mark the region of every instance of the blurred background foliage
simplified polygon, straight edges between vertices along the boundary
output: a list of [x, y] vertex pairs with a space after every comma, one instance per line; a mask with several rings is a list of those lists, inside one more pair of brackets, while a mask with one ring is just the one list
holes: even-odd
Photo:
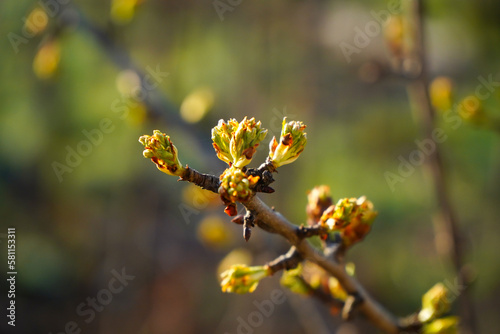
[[[420, 135], [408, 99], [404, 80], [388, 73], [389, 55], [381, 32], [348, 63], [338, 45], [342, 42], [353, 44], [355, 29], [375, 20], [370, 11], [388, 10], [386, 1], [245, 1], [219, 16], [211, 1], [170, 1], [148, 0], [76, 1], [47, 13], [39, 1], [0, 1], [0, 176], [0, 199], [1, 234], [10, 226], [17, 227], [17, 330], [23, 333], [60, 333], [68, 321], [75, 321], [84, 333], [236, 333], [240, 315], [244, 319], [257, 308], [251, 302], [269, 299], [272, 289], [280, 289], [277, 276], [262, 283], [254, 294], [245, 296], [222, 294], [217, 281], [217, 266], [233, 248], [227, 261], [261, 265], [288, 249], [285, 241], [256, 229], [248, 245], [243, 240], [240, 227], [230, 223], [216, 197], [160, 173], [142, 155], [138, 137], [157, 128], [170, 134], [180, 153], [180, 160], [201, 171], [219, 173], [225, 168], [211, 148], [210, 129], [221, 119], [255, 116], [271, 131], [253, 163], [264, 161], [269, 140], [279, 133], [283, 115], [308, 124], [308, 146], [298, 161], [279, 170], [274, 194], [261, 197], [297, 224], [305, 222], [306, 192], [318, 183], [330, 185], [334, 199], [366, 195], [380, 212], [370, 235], [349, 254], [360, 280], [379, 301], [396, 314], [405, 315], [419, 308], [421, 295], [436, 282], [455, 280], [451, 264], [436, 251], [432, 212], [435, 208], [432, 186], [420, 166], [391, 192], [383, 173], [397, 172], [401, 156], [407, 159]], [[454, 129], [438, 115], [438, 124], [448, 137], [442, 146], [449, 189], [461, 227], [466, 233], [467, 260], [477, 276], [473, 291], [481, 332], [500, 332], [497, 318], [500, 302], [500, 264], [498, 260], [500, 175], [499, 134], [467, 122]], [[445, 75], [452, 79], [456, 101], [474, 93], [480, 76], [499, 81], [500, 37], [500, 4], [495, 1], [448, 1], [429, 1], [426, 27], [430, 78]], [[291, 294], [255, 332], [322, 333], [367, 333], [374, 329], [362, 321], [343, 325], [318, 303]], [[136, 278], [89, 324], [74, 309], [108, 285], [112, 271], [124, 268]], [[140, 98], [141, 75], [152, 71], [168, 72], [153, 90], [142, 90], [148, 99]], [[68, 149], [89, 151], [74, 167], [57, 177], [53, 162], [67, 165]], [[108, 119], [110, 131], [89, 148], [84, 148], [85, 132], [100, 129], [102, 119]], [[500, 117], [500, 96], [498, 88], [482, 105], [492, 119]], [[5, 239], [1, 239], [2, 254], [6, 254]], [[26, 30], [26, 22], [38, 22]], [[6, 330], [6, 321], [1, 321], [0, 328]]]

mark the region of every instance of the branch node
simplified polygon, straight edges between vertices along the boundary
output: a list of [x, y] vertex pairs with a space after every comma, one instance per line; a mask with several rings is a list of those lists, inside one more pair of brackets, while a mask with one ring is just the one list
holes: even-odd
[[423, 325], [418, 318], [418, 312], [417, 312], [399, 320], [399, 322], [398, 327], [400, 332], [410, 333], [419, 332], [421, 329]]
[[275, 190], [269, 186], [269, 185], [275, 181], [272, 175], [273, 172], [276, 172], [276, 169], [272, 161], [268, 157], [264, 163], [257, 168], [250, 168], [244, 170], [247, 175], [252, 176], [258, 176], [259, 180], [257, 184], [251, 189], [256, 192], [269, 193], [273, 193]]
[[314, 236], [321, 236], [327, 233], [327, 232], [324, 227], [318, 224], [317, 224], [313, 226], [307, 226], [307, 227], [302, 224], [301, 226], [297, 228], [296, 233], [298, 237], [302, 239], [307, 238]]
[[361, 305], [363, 302], [363, 298], [358, 294], [360, 293], [354, 293], [349, 295], [345, 301], [344, 306], [342, 310], [342, 318], [345, 320], [349, 320], [352, 318], [353, 314], [357, 307]]
[[288, 270], [296, 268], [304, 259], [293, 245], [288, 252], [278, 257], [274, 260], [266, 264], [270, 269], [272, 274], [273, 274], [281, 270]]
[[251, 236], [251, 228], [255, 226], [254, 219], [255, 221], [255, 219], [251, 212], [249, 211], [248, 210], [243, 218], [243, 236], [246, 242], [247, 241], [248, 242]]

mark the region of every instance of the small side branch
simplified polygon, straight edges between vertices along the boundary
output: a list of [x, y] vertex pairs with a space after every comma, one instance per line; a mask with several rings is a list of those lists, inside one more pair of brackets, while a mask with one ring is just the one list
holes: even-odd
[[285, 254], [280, 256], [274, 260], [268, 263], [267, 264], [273, 274], [279, 271], [284, 270], [288, 270], [296, 268], [303, 260], [302, 256], [300, 254], [294, 246], [292, 246], [289, 251]]
[[270, 159], [271, 158], [267, 157], [265, 162], [261, 164], [258, 168], [252, 168], [248, 169], [248, 173], [250, 173], [250, 175], [262, 176], [266, 171], [272, 174], [272, 173], [277, 172], [277, 169], [274, 164]]
[[193, 183], [198, 186], [202, 188], [213, 192], [218, 194], [218, 189], [220, 185], [220, 181], [219, 178], [213, 175], [201, 173], [193, 169], [188, 166], [186, 166], [184, 174], [181, 176], [180, 181], [187, 181]]
[[307, 226], [302, 225], [297, 229], [297, 233], [298, 237], [302, 239], [307, 238], [314, 236], [320, 236], [325, 235], [329, 232], [328, 231], [325, 227], [318, 224], [311, 226]]
[[400, 320], [400, 329], [406, 333], [419, 333], [423, 325], [418, 318], [418, 313], [414, 313]]
[[344, 259], [345, 255], [347, 249], [341, 238], [339, 234], [335, 234], [335, 237], [332, 239], [328, 239], [326, 243], [326, 245], [323, 252], [326, 257], [334, 259], [337, 263], [344, 263]]

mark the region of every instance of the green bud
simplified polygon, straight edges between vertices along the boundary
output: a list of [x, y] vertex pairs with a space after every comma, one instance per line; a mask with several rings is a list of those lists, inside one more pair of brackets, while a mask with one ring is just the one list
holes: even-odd
[[226, 123], [221, 119], [217, 126], [212, 129], [212, 135], [213, 145], [218, 157], [223, 161], [238, 168], [242, 168], [250, 162], [260, 142], [264, 139], [268, 130], [261, 128], [261, 122], [256, 122], [254, 117], [248, 120], [246, 116], [239, 124], [235, 119], [231, 119]]
[[223, 161], [229, 164], [233, 164], [233, 158], [230, 152], [230, 148], [229, 148], [232, 135], [238, 126], [238, 122], [234, 119], [230, 119], [226, 124], [222, 119], [219, 121], [217, 126], [213, 128], [211, 132], [212, 134], [213, 145], [218, 157]]
[[302, 277], [303, 267], [301, 263], [294, 269], [288, 270], [284, 270], [282, 276], [280, 280], [280, 284], [288, 289], [293, 292], [299, 294], [308, 295], [312, 293], [311, 287], [306, 283]]
[[143, 156], [146, 158], [150, 158], [149, 159], [154, 157], [154, 153], [153, 151], [149, 149], [145, 149], [143, 152]]
[[157, 166], [159, 170], [170, 175], [181, 176], [185, 170], [178, 159], [178, 153], [177, 149], [170, 140], [170, 137], [158, 130], [154, 130], [153, 136], [144, 135], [139, 138], [139, 142], [145, 146], [145, 150], [142, 152], [144, 157], [152, 160]]
[[422, 308], [418, 315], [419, 320], [422, 322], [426, 322], [430, 321], [439, 317], [445, 313], [450, 310], [450, 302], [448, 298], [448, 290], [442, 283], [438, 283], [422, 296]]
[[345, 198], [338, 201], [334, 212], [332, 218], [337, 221], [340, 221], [348, 223], [351, 219], [351, 216], [356, 205], [357, 199], [355, 198]]
[[276, 167], [277, 167], [294, 162], [303, 151], [307, 142], [307, 137], [304, 131], [306, 127], [302, 122], [295, 121], [287, 122], [285, 117], [282, 124], [282, 129], [279, 144], [274, 136], [270, 143], [270, 148], [269, 157]]
[[457, 317], [452, 316], [438, 319], [437, 319], [423, 326], [422, 334], [458, 334], [458, 326], [459, 318]]
[[336, 299], [344, 301], [347, 299], [348, 295], [347, 293], [342, 286], [341, 287], [339, 280], [334, 277], [329, 277], [328, 280], [328, 286], [330, 294]]
[[232, 267], [221, 274], [222, 281], [221, 282], [222, 291], [225, 292], [242, 294], [255, 291], [260, 280], [271, 275], [269, 267], [265, 266], [257, 266], [249, 267], [245, 265], [233, 265]]
[[[331, 295], [336, 299], [344, 301], [348, 298], [348, 294], [341, 285], [337, 278], [333, 277], [329, 277], [328, 280], [328, 287]], [[354, 276], [355, 272], [355, 267], [354, 263], [350, 262], [345, 265], [345, 270], [348, 275], [353, 276]]]

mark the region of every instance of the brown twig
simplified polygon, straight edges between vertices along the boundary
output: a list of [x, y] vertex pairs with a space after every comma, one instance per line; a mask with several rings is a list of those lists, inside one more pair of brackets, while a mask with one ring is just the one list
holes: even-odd
[[317, 224], [312, 226], [307, 226], [301, 225], [297, 230], [297, 234], [299, 238], [308, 238], [314, 236], [320, 236], [325, 235], [328, 233], [328, 229], [321, 225]]
[[178, 179], [181, 181], [187, 181], [193, 183], [198, 186], [202, 188], [213, 192], [218, 194], [218, 189], [220, 185], [220, 179], [214, 175], [206, 174], [201, 173], [193, 169], [186, 165], [183, 175]]
[[284, 270], [288, 270], [296, 268], [303, 260], [302, 256], [300, 254], [294, 246], [292, 246], [289, 251], [285, 254], [280, 256], [274, 260], [266, 264], [270, 269], [273, 275], [274, 274], [279, 271]]

